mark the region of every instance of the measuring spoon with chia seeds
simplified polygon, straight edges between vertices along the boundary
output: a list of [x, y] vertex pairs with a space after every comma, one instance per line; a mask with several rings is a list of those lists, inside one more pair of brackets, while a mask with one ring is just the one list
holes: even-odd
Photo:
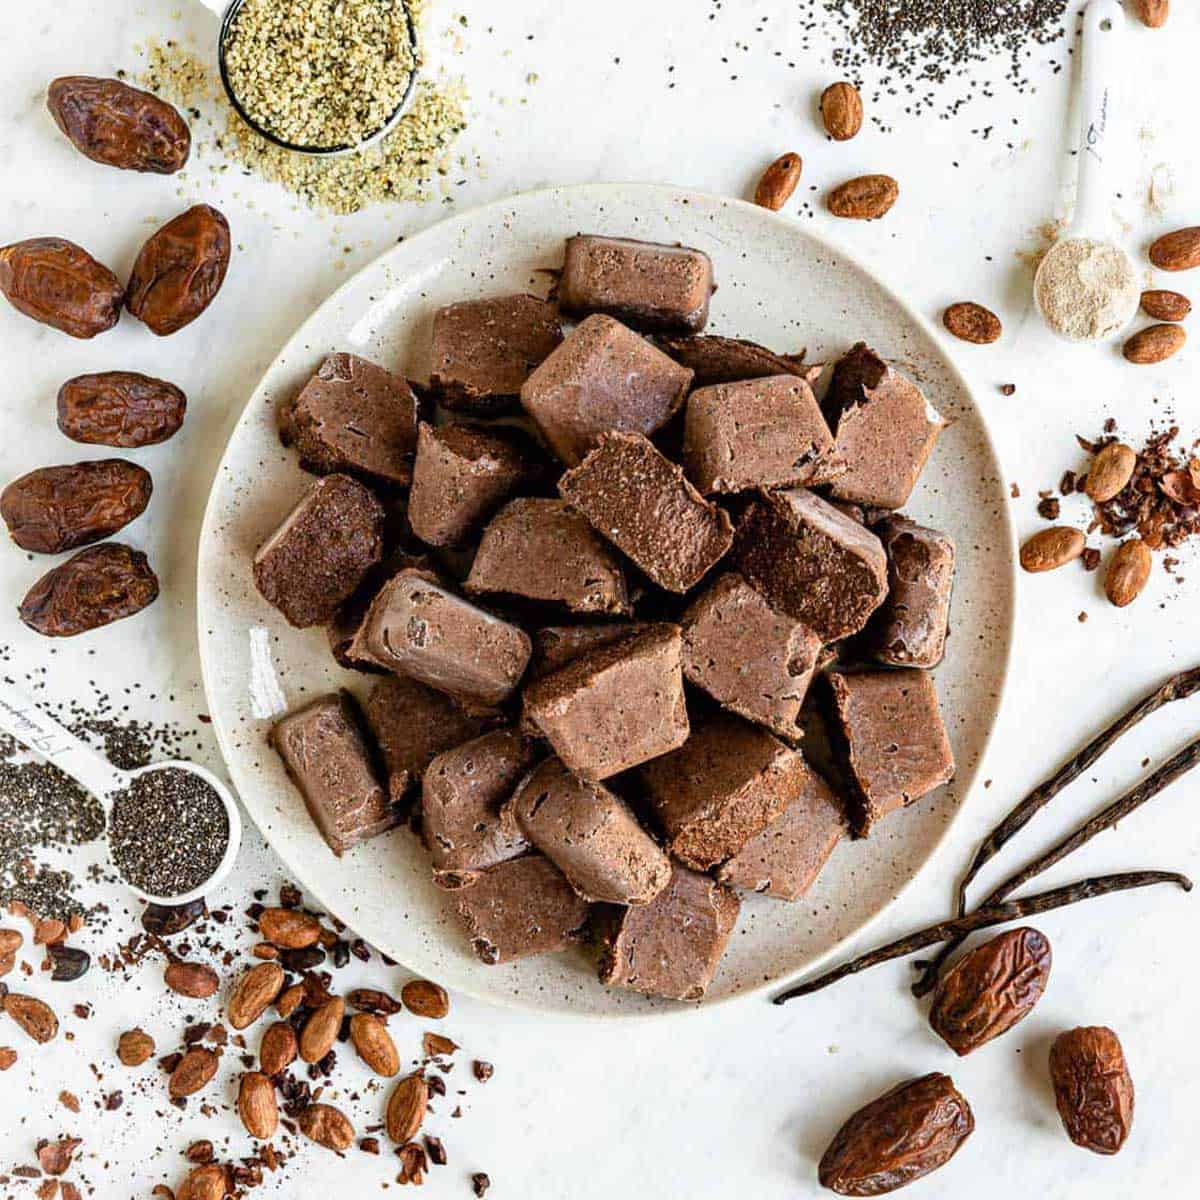
[[227, 842], [221, 859], [209, 877], [199, 886], [178, 894], [164, 897], [149, 893], [122, 877], [134, 893], [147, 902], [169, 907], [178, 906], [201, 898], [228, 876], [236, 858], [242, 835], [242, 824], [238, 805], [224, 783], [204, 768], [187, 761], [164, 761], [131, 771], [117, 769], [101, 754], [62, 726], [14, 686], [0, 680], [0, 729], [72, 778], [101, 803], [106, 819], [106, 828], [111, 832], [111, 815], [114, 796], [129, 789], [136, 779], [158, 772], [179, 771], [197, 777], [220, 799], [227, 821]]
[[[1126, 20], [1120, 0], [1089, 0], [1082, 17], [1080, 87], [1081, 130], [1078, 151], [1078, 179], [1075, 206], [1071, 227], [1045, 254], [1034, 278], [1034, 298], [1040, 313], [1050, 331], [1071, 341], [1096, 341], [1112, 335], [1131, 321], [1141, 300], [1136, 268], [1128, 253], [1113, 238], [1112, 204], [1114, 196], [1117, 114], [1116, 87], [1128, 68], [1121, 51]], [[1107, 270], [1124, 282], [1096, 281], [1110, 302], [1105, 321], [1087, 332], [1072, 331], [1056, 313], [1063, 311], [1065, 297], [1059, 297], [1056, 306], [1048, 302], [1052, 278], [1077, 254], [1086, 254], [1096, 263], [1107, 261]], [[1075, 296], [1076, 303], [1086, 302], [1084, 296]]]
[[226, 61], [226, 51], [234, 26], [246, 0], [199, 0], [202, 4], [222, 20], [218, 37], [218, 64], [222, 86], [230, 103], [243, 121], [256, 133], [274, 146], [299, 154], [317, 157], [336, 157], [357, 153], [377, 143], [391, 132], [406, 113], [415, 94], [415, 87], [420, 67], [419, 44], [411, 7], [407, 1], [401, 4], [412, 54], [413, 68], [404, 94], [390, 116], [379, 129], [358, 143], [326, 147], [314, 147], [289, 142], [270, 132], [248, 114], [231, 84]]

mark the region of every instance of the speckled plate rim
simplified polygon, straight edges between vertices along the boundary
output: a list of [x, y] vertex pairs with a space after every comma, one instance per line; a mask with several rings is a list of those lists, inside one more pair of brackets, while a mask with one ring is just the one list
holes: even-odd
[[[978, 421], [985, 451], [1000, 471], [1001, 460], [984, 413], [970, 384], [946, 350], [933, 325], [857, 257], [829, 238], [800, 227], [794, 219], [736, 198], [663, 184], [606, 182], [550, 187], [516, 193], [436, 222], [379, 255], [333, 292], [304, 320], [261, 375], [232, 430], [217, 467], [205, 509], [197, 555], [197, 634], [203, 687], [221, 755], [240, 798], [246, 789], [215, 704], [209, 643], [205, 633], [211, 617], [201, 576], [208, 544], [214, 537], [215, 512], [226, 461], [277, 364], [310, 338], [310, 330], [339, 305], [363, 274], [386, 266], [389, 259], [419, 253], [422, 240], [449, 226], [481, 221], [516, 204], [560, 195], [584, 202], [642, 195], [648, 205], [667, 201], [731, 207], [749, 211], [755, 218], [805, 239], [821, 251], [835, 257], [870, 282], [925, 336], [946, 374], [970, 402]], [[996, 694], [978, 756], [962, 788], [954, 811], [928, 846], [923, 858], [887, 902], [802, 967], [730, 995], [685, 1005], [665, 1005], [649, 1009], [575, 1012], [555, 1006], [549, 1010], [508, 993], [457, 983], [455, 990], [476, 1000], [515, 1011], [534, 1012], [567, 1020], [661, 1020], [666, 1016], [696, 1013], [777, 993], [793, 982], [813, 975], [869, 933], [923, 877], [971, 800], [977, 781], [991, 754], [995, 732], [1003, 711], [1011, 669], [1018, 600], [1015, 528], [1008, 507], [997, 509], [1005, 543], [1000, 547], [1008, 583], [1004, 617], [995, 632], [1003, 653], [997, 675]], [[325, 910], [337, 916], [338, 905], [329, 903], [324, 888], [308, 883], [309, 873], [263, 831], [250, 807], [241, 799], [242, 806], [289, 871]], [[375, 941], [376, 947], [405, 967], [404, 956]]]

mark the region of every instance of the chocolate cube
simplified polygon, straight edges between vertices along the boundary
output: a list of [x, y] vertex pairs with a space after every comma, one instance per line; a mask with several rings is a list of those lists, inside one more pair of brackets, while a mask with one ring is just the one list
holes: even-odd
[[563, 342], [561, 324], [554, 304], [530, 295], [517, 295], [456, 303], [438, 309], [433, 320], [431, 386], [441, 404], [449, 411], [490, 415], [514, 406], [527, 377]]
[[631, 612], [623, 569], [617, 554], [595, 533], [585, 518], [560, 499], [525, 498], [511, 501], [487, 525], [464, 588], [469, 592], [482, 594], [501, 593], [562, 605], [571, 612], [624, 615]]
[[321, 697], [276, 722], [268, 738], [279, 754], [292, 781], [300, 791], [313, 822], [335, 855], [341, 856], [348, 849], [397, 825], [401, 816], [378, 779], [353, 698], [345, 691]]
[[887, 559], [879, 539], [867, 529], [806, 489], [763, 494], [748, 509], [739, 528], [734, 558], [739, 572], [776, 608], [805, 623], [825, 644], [858, 632], [883, 601], [887, 588]]
[[693, 388], [698, 389], [715, 385], [782, 375], [791, 375], [807, 379], [810, 368], [805, 366], [803, 353], [795, 356], [779, 355], [751, 341], [713, 335], [692, 337], [659, 337], [657, 343], [672, 359], [694, 372]]
[[524, 715], [548, 740], [567, 767], [589, 780], [601, 780], [672, 750], [687, 740], [689, 729], [680, 662], [681, 637], [678, 625], [652, 624], [625, 638], [582, 654], [557, 671], [532, 682], [524, 693]]
[[847, 832], [845, 816], [829, 785], [809, 767], [805, 783], [799, 794], [778, 817], [748, 841], [738, 853], [717, 869], [717, 878], [728, 885], [790, 902], [800, 899], [813, 884], [838, 843]]
[[791, 375], [778, 375], [758, 380], [716, 385], [691, 392], [687, 405], [684, 456], [689, 479], [703, 494], [734, 493], [757, 487], [767, 488], [807, 484], [833, 450], [834, 440], [808, 383]]
[[517, 821], [529, 840], [561, 870], [571, 885], [584, 900], [624, 905], [649, 903], [667, 884], [671, 873], [670, 860], [642, 828], [625, 801], [600, 784], [575, 777], [557, 758], [549, 758], [529, 773], [511, 799]]
[[389, 674], [376, 682], [363, 705], [364, 716], [378, 746], [387, 774], [390, 798], [394, 804], [400, 805], [420, 781], [429, 765], [438, 755], [483, 734], [499, 718], [464, 711], [447, 696], [412, 679]]
[[476, 955], [484, 964], [493, 965], [563, 949], [585, 938], [589, 907], [548, 859], [531, 853], [480, 873], [473, 884], [457, 892], [455, 907]]
[[349, 650], [350, 657], [409, 677], [463, 701], [493, 707], [507, 698], [520, 682], [531, 653], [531, 641], [521, 629], [473, 605], [447, 589], [429, 572], [404, 568], [389, 581], [374, 600]]
[[693, 374], [670, 359], [653, 345], [610, 317], [593, 315], [577, 326], [555, 352], [534, 372], [521, 390], [521, 403], [560, 459], [570, 467], [579, 463], [601, 434], [614, 430], [651, 434], [665, 425], [684, 403]]
[[665, 457], [641, 434], [605, 434], [580, 465], [564, 474], [559, 482], [560, 495], [586, 516], [593, 526], [632, 560], [652, 581], [670, 592], [683, 593], [695, 586], [726, 552], [733, 542], [732, 525], [724, 511], [705, 501], [685, 477], [681, 469]]
[[600, 967], [600, 982], [659, 997], [684, 1001], [700, 1001], [712, 981], [740, 911], [740, 900], [730, 889], [707, 876], [675, 864], [669, 883], [650, 904], [610, 912]]
[[594, 313], [605, 313], [635, 328], [656, 332], [697, 333], [705, 326], [714, 285], [712, 263], [704, 252], [677, 245], [667, 245], [593, 235], [578, 235], [567, 240], [565, 260], [556, 292], [561, 312], [578, 318]]
[[332, 474], [317, 481], [255, 555], [253, 565], [254, 581], [260, 593], [294, 626], [302, 628], [329, 623], [339, 606], [354, 593], [370, 569], [382, 559], [385, 509], [365, 486], [346, 475]]
[[932, 676], [918, 669], [890, 671], [831, 672], [826, 675], [831, 693], [830, 732], [850, 789], [850, 818], [856, 836], [865, 837], [878, 820], [918, 800], [954, 777], [955, 763], [941, 715]]
[[799, 796], [808, 782], [809, 771], [803, 757], [763, 730], [736, 717], [723, 713], [714, 715], [695, 728], [683, 747], [644, 766], [640, 774], [651, 807], [667, 839], [667, 849], [678, 859], [697, 870], [706, 870], [735, 855]]
[[533, 632], [533, 653], [529, 670], [530, 680], [556, 671], [584, 653], [620, 640], [639, 630], [642, 626], [636, 622], [610, 622], [601, 624], [544, 627]]
[[422, 789], [422, 832], [432, 858], [436, 882], [442, 887], [454, 888], [472, 885], [478, 872], [523, 854], [529, 847], [507, 801], [535, 760], [534, 745], [513, 729], [500, 729], [449, 750], [434, 758], [425, 772]]
[[861, 342], [837, 363], [824, 404], [826, 419], [835, 436], [837, 454], [847, 468], [832, 484], [831, 492], [837, 498], [864, 505], [896, 510], [906, 503], [947, 421], [931, 406], [915, 383], [889, 366]]
[[330, 354], [283, 415], [281, 433], [284, 443], [295, 445], [304, 468], [318, 474], [343, 472], [362, 477], [368, 482], [404, 486], [412, 480], [412, 458], [417, 444], [418, 400], [406, 380], [362, 358], [346, 353]]
[[956, 558], [954, 542], [946, 535], [894, 514], [874, 527], [887, 553], [889, 590], [887, 598], [871, 619], [866, 635], [875, 659], [885, 665], [933, 668], [943, 659]]
[[682, 619], [683, 635], [682, 665], [685, 677], [735, 713], [769, 728], [789, 741], [800, 738], [799, 711], [814, 674], [822, 640], [801, 622], [776, 609], [737, 574], [722, 575], [691, 607]]
[[434, 546], [458, 546], [468, 540], [510, 496], [537, 478], [541, 471], [533, 448], [515, 430], [485, 431], [466, 425], [449, 425], [438, 428], [422, 423], [419, 430], [418, 446], [407, 515], [413, 530], [422, 541]]

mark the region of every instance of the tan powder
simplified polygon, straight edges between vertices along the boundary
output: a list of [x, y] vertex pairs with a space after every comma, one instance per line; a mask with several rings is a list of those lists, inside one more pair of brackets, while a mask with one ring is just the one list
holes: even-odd
[[1139, 301], [1140, 289], [1133, 265], [1126, 253], [1115, 245], [1088, 238], [1069, 238], [1057, 243], [1044, 257], [1035, 279], [1035, 299], [1045, 320], [1053, 330], [1072, 340], [1096, 340], [1115, 334], [1131, 319]]

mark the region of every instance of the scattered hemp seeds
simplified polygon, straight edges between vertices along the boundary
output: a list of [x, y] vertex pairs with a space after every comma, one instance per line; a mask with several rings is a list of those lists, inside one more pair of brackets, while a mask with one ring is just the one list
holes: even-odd
[[223, 48], [229, 84], [248, 116], [258, 127], [292, 145], [320, 149], [343, 148], [360, 144], [383, 128], [404, 99], [416, 69], [410, 13], [405, 0], [246, 0], [229, 28]]
[[189, 110], [193, 122], [207, 118], [218, 132], [210, 138], [194, 140], [193, 157], [219, 174], [234, 164], [281, 186], [302, 199], [310, 207], [348, 215], [376, 203], [429, 200], [431, 180], [449, 171], [451, 146], [466, 127], [466, 89], [460, 80], [418, 80], [409, 109], [389, 134], [358, 153], [335, 157], [310, 157], [277, 147], [253, 131], [235, 112], [220, 87], [214, 87], [210, 70], [194, 53], [175, 42], [154, 43], [146, 48], [147, 65], [137, 78], [141, 86]]
[[210, 880], [225, 854], [229, 838], [228, 817], [220, 797], [208, 783], [193, 773], [176, 768], [165, 768], [137, 776], [127, 789], [114, 795], [109, 822], [109, 840], [114, 860], [123, 877], [144, 892], [161, 897], [181, 896]]

